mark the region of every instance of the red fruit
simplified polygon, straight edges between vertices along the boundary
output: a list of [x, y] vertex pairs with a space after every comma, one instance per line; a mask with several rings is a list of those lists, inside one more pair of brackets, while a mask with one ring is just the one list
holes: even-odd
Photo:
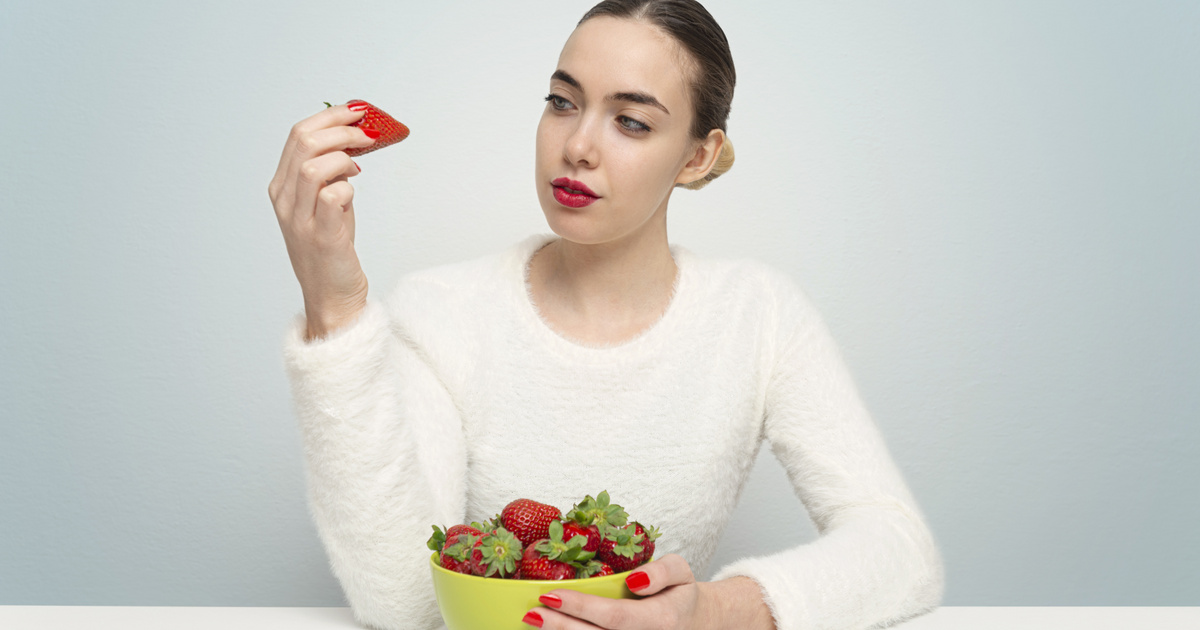
[[517, 574], [523, 551], [522, 545], [512, 533], [501, 527], [494, 532], [486, 534], [480, 538], [474, 543], [468, 563], [473, 574], [486, 577], [510, 578]]
[[447, 544], [453, 544], [450, 539], [454, 538], [463, 533], [468, 533], [474, 535], [480, 535], [484, 534], [481, 530], [469, 525], [458, 524], [451, 527], [446, 531], [446, 538]]
[[505, 506], [500, 514], [501, 524], [504, 528], [513, 533], [522, 544], [527, 546], [531, 543], [540, 539], [549, 537], [549, 526], [551, 522], [561, 519], [562, 515], [560, 510], [553, 506], [526, 499], [518, 499]]
[[583, 547], [584, 551], [593, 552], [597, 551], [602, 541], [602, 537], [596, 525], [590, 525], [585, 527], [573, 521], [564, 521], [563, 526], [564, 533], [563, 536], [564, 540], [569, 541], [573, 537], [581, 535], [586, 537], [588, 541]]
[[577, 578], [582, 579], [592, 577], [600, 577], [614, 574], [612, 567], [605, 563], [595, 560], [591, 560], [584, 566], [577, 571]]
[[[356, 157], [385, 147], [403, 140], [409, 135], [410, 131], [407, 127], [385, 112], [371, 104], [359, 99], [347, 101], [347, 106], [366, 105], [366, 114], [358, 121], [350, 125], [380, 132], [379, 137], [375, 139], [374, 143], [366, 147], [354, 147], [343, 149], [349, 157]], [[327, 107], [333, 107], [327, 101]]]
[[614, 572], [619, 573], [631, 570], [640, 564], [639, 554], [643, 551], [642, 543], [645, 538], [644, 533], [635, 532], [635, 525], [630, 524], [620, 527], [609, 527], [603, 531], [604, 539], [596, 554], [596, 559], [611, 566]]
[[548, 558], [537, 549], [542, 542], [549, 543], [549, 539], [544, 539], [526, 547], [521, 562], [519, 572], [522, 580], [560, 580], [576, 578], [577, 569], [568, 563]]
[[445, 547], [455, 544], [459, 535], [464, 533], [468, 533], [474, 535], [482, 535], [482, 531], [476, 527], [458, 524], [460, 525], [455, 525], [444, 531], [439, 527], [435, 525], [433, 527], [434, 532], [427, 542], [427, 547], [432, 550], [442, 552]]
[[643, 539], [641, 543], [642, 551], [636, 554], [634, 560], [640, 565], [650, 561], [653, 557], [655, 546], [655, 541], [661, 534], [658, 529], [652, 526], [643, 527], [639, 522], [633, 522], [635, 534], [643, 535]]
[[[441, 552], [439, 558], [442, 566], [449, 570], [465, 574], [474, 574], [471, 559], [472, 554], [483, 538], [477, 530], [472, 529], [474, 533], [463, 530], [457, 532], [447, 538], [447, 544]], [[456, 528], [452, 527], [451, 532]]]

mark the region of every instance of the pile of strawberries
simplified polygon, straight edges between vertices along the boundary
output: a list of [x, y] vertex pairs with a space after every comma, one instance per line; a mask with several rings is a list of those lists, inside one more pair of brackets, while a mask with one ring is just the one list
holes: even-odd
[[460, 573], [508, 579], [547, 580], [577, 579], [622, 573], [648, 562], [653, 556], [656, 539], [661, 535], [656, 528], [628, 521], [628, 515], [622, 507], [612, 503], [605, 490], [595, 497], [587, 496], [564, 515], [557, 507], [522, 498], [511, 502], [496, 516], [483, 523], [474, 522], [469, 525], [455, 525], [446, 530], [434, 525], [434, 532], [428, 542], [429, 548], [438, 552], [441, 566]]

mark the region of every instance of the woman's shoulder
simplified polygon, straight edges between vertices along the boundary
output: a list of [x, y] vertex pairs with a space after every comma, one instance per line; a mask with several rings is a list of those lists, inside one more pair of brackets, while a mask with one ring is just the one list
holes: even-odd
[[711, 299], [719, 299], [723, 296], [760, 301], [768, 305], [780, 305], [785, 302], [806, 301], [806, 297], [798, 282], [791, 274], [774, 265], [753, 257], [715, 257], [701, 256], [682, 248], [678, 248], [693, 271], [705, 294]]

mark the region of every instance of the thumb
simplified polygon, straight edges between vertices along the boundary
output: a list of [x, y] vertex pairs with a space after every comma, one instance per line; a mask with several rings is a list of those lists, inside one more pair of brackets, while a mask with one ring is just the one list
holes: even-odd
[[694, 583], [695, 579], [692, 571], [687, 561], [677, 554], [669, 554], [639, 567], [626, 577], [626, 583], [632, 592], [640, 596], [652, 595], [671, 586]]

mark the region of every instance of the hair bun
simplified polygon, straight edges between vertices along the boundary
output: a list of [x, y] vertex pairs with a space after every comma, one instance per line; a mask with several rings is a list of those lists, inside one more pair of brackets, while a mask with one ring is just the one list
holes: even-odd
[[726, 136], [716, 162], [710, 172], [704, 177], [695, 181], [685, 184], [681, 184], [681, 186], [690, 190], [699, 190], [718, 177], [731, 169], [735, 159], [735, 154], [732, 141]]

